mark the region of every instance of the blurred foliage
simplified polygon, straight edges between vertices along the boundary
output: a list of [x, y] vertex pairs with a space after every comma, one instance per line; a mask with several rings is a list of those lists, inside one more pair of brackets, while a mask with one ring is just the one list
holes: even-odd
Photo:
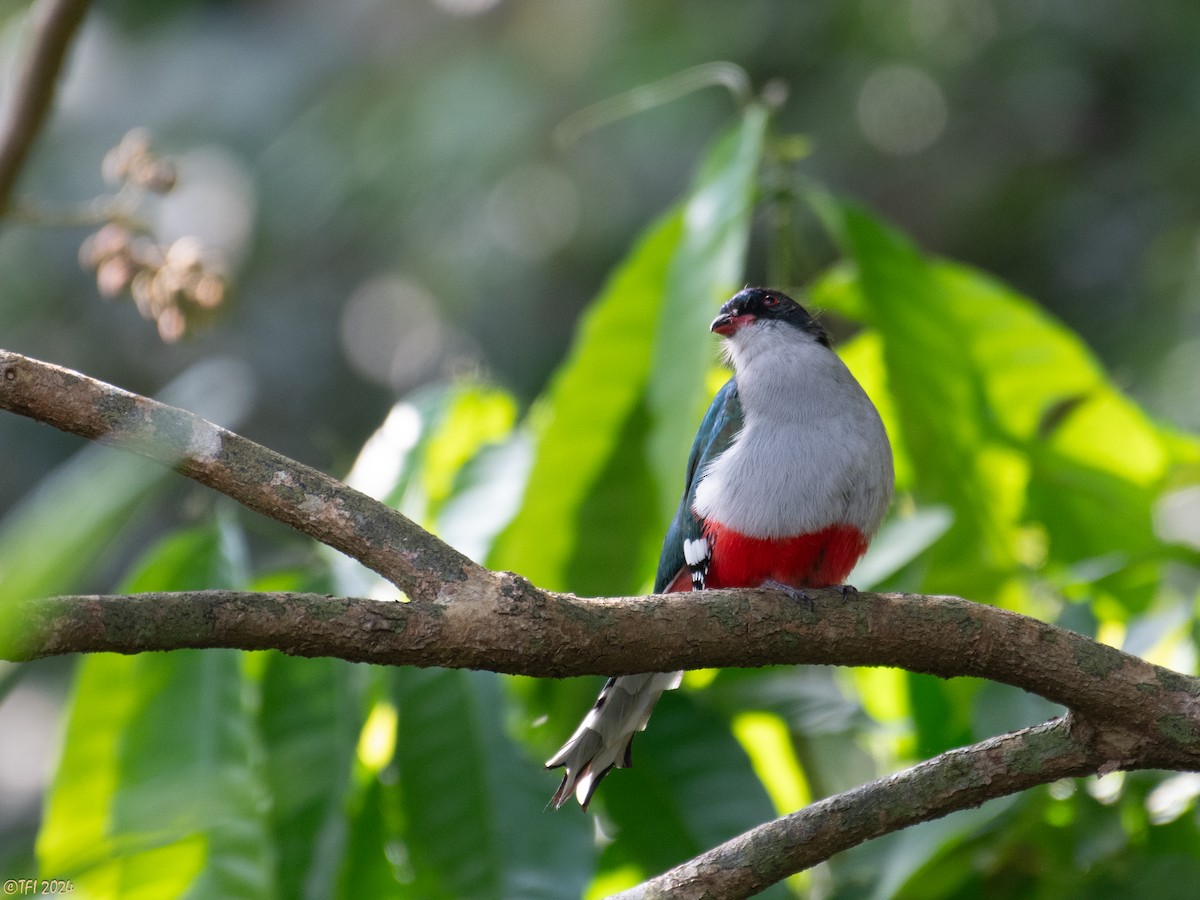
[[[852, 579], [861, 587], [954, 593], [1053, 620], [1179, 670], [1196, 673], [1200, 442], [1150, 412], [1195, 428], [1199, 208], [1191, 89], [1200, 75], [1200, 21], [1190, 0], [1159, 3], [1132, 22], [1122, 4], [1016, 0], [867, 0], [797, 4], [295, 3], [271, 21], [251, 4], [123, 0], [95, 10], [53, 126], [21, 187], [43, 204], [67, 204], [98, 191], [99, 159], [134, 124], [147, 124], [178, 161], [179, 183], [147, 213], [164, 243], [194, 233], [222, 254], [237, 292], [224, 319], [169, 349], [128, 308], [86, 301], [96, 284], [67, 266], [84, 235], [9, 223], [0, 234], [3, 344], [148, 392], [198, 361], [191, 392], [168, 399], [236, 425], [258, 392], [251, 433], [279, 450], [337, 471], [482, 561], [576, 593], [623, 594], [646, 588], [698, 415], [718, 383], [705, 326], [717, 303], [748, 279], [803, 292], [843, 339], [838, 349], [880, 407], [897, 453], [898, 496], [888, 523]], [[89, 896], [597, 897], [635, 882], [769, 817], [955, 746], [1046, 719], [1056, 708], [1005, 686], [879, 670], [792, 668], [690, 673], [638, 741], [636, 767], [608, 778], [587, 815], [543, 810], [555, 780], [538, 769], [591, 702], [599, 683], [378, 668], [260, 653], [207, 652], [80, 660], [35, 853], [0, 851], [5, 875], [70, 878]], [[395, 595], [361, 567], [94, 447], [63, 463], [71, 443], [8, 417], [0, 425], [5, 480], [0, 524], [0, 599], [77, 590], [230, 587]], [[1200, 779], [1139, 772], [1049, 786], [872, 842], [770, 891], [831, 897], [1184, 896], [1200, 877]], [[588, 102], [720, 56], [743, 64], [755, 84], [788, 78], [788, 103], [745, 102], [731, 126], [728, 97], [713, 90], [583, 137], [563, 153], [547, 146], [553, 126]], [[0, 4], [7, 45], [20, 46], [23, 4]], [[903, 231], [845, 196], [849, 184]], [[928, 256], [905, 233], [973, 265]], [[0, 692], [22, 675], [0, 670]]]

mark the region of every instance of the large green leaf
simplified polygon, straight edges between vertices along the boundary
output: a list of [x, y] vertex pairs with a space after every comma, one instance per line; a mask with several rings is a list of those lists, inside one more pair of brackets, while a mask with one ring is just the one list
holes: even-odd
[[[882, 339], [889, 399], [902, 421], [903, 458], [914, 468], [914, 489], [921, 499], [941, 503], [954, 510], [955, 528], [934, 548], [925, 588], [966, 594], [981, 599], [997, 598], [1007, 579], [1049, 562], [1064, 566], [1113, 553], [1128, 562], [1108, 584], [1130, 604], [1144, 606], [1157, 581], [1156, 573], [1136, 564], [1167, 555], [1152, 531], [1152, 507], [1183, 465], [1200, 459], [1198, 443], [1154, 424], [1115, 388], [1080, 339], [1017, 292], [966, 266], [927, 260], [907, 239], [857, 207], [823, 197], [816, 200], [854, 267], [836, 269], [818, 285], [817, 297], [872, 325]], [[1048, 546], [1038, 549], [1038, 532]]]
[[766, 120], [765, 111], [754, 105], [734, 131], [714, 144], [689, 197], [650, 228], [607, 284], [582, 321], [570, 355], [532, 416], [536, 439], [535, 459], [520, 512], [498, 541], [490, 561], [494, 566], [516, 570], [545, 587], [587, 593], [624, 593], [639, 590], [647, 580], [663, 527], [679, 497], [684, 459], [708, 390], [704, 377], [712, 352], [706, 326], [719, 302], [740, 280]]
[[[261, 897], [274, 892], [274, 863], [268, 837], [266, 792], [243, 669], [243, 655], [232, 651], [190, 651], [133, 656], [96, 655], [81, 661], [70, 706], [62, 757], [48, 798], [37, 850], [44, 877], [70, 878], [91, 897], [145, 897], [184, 896]], [[229, 529], [202, 528], [170, 536], [145, 557], [125, 587], [132, 591], [228, 586], [228, 573], [239, 566]]]
[[300, 659], [273, 653], [261, 656], [259, 728], [263, 747], [265, 780], [271, 799], [269, 820], [279, 896], [319, 900], [333, 896], [347, 844], [345, 807], [363, 714], [360, 686], [364, 670], [338, 659]]
[[746, 254], [768, 119], [767, 109], [756, 104], [749, 107], [739, 128], [719, 141], [712, 149], [683, 208], [684, 231], [670, 262], [654, 346], [653, 366], [646, 393], [651, 421], [648, 449], [651, 467], [659, 487], [659, 522], [664, 526], [674, 513], [682, 487], [681, 461], [686, 459], [700, 417], [710, 398], [704, 379], [715, 349], [708, 328], [718, 306], [743, 284]]
[[410, 879], [400, 894], [420, 898], [578, 898], [592, 870], [591, 825], [580, 817], [548, 813], [545, 808], [548, 784], [536, 761], [520, 753], [505, 730], [500, 676], [481, 672], [407, 669], [394, 672], [393, 695], [398, 715], [394, 761], [395, 789], [390, 793], [397, 808], [383, 818], [398, 824], [392, 838], [402, 846]]
[[[393, 507], [473, 558], [484, 558], [494, 536], [513, 516], [527, 469], [525, 442], [512, 434], [517, 407], [511, 395], [500, 389], [468, 381], [430, 386], [395, 404], [383, 422], [366, 441], [346, 478], [347, 484]], [[331, 562], [335, 589], [346, 595], [395, 596], [393, 587], [355, 561], [325, 547], [324, 554]], [[443, 518], [450, 529], [443, 531]]]
[[[649, 374], [652, 340], [670, 257], [682, 233], [682, 213], [675, 211], [665, 216], [644, 236], [586, 313], [569, 357], [530, 416], [536, 436], [535, 456], [520, 511], [495, 544], [488, 562], [495, 567], [515, 570], [550, 589], [568, 589], [573, 560], [593, 553], [633, 553], [633, 562], [641, 560], [640, 546], [653, 508], [645, 500], [650, 486], [642, 449], [647, 429], [643, 395]], [[584, 536], [602, 516], [606, 524], [619, 517], [627, 519], [623, 528], [607, 536], [613, 541], [587, 548]], [[600, 591], [623, 592], [637, 577], [628, 559], [608, 574], [612, 581]], [[606, 471], [621, 473], [628, 490], [618, 495], [608, 483], [603, 505], [592, 498]], [[592, 522], [579, 521], [589, 510], [595, 518]], [[586, 592], [585, 586], [573, 585], [577, 591]]]
[[1109, 554], [1126, 562], [1103, 582], [1127, 609], [1144, 609], [1155, 589], [1162, 570], [1144, 563], [1167, 560], [1169, 553], [1153, 530], [1153, 507], [1183, 465], [1200, 459], [1200, 443], [1153, 423], [1130, 399], [1121, 394], [1077, 336], [1039, 311], [1034, 303], [994, 279], [960, 265], [942, 263], [935, 267], [935, 278], [944, 295], [952, 299], [958, 329], [979, 376], [984, 410], [994, 425], [988, 436], [994, 447], [1021, 460], [1027, 482], [1022, 520], [1035, 523], [1046, 534], [1046, 560], [1061, 567]]
[[[627, 884], [605, 883], [612, 889], [628, 886], [640, 877], [654, 875], [773, 817], [775, 811], [744, 750], [730, 733], [730, 721], [691, 699], [686, 690], [667, 696], [656, 710], [650, 727], [635, 740], [633, 769], [612, 772], [592, 803], [604, 818], [611, 842], [603, 852], [601, 876], [624, 872]], [[787, 896], [786, 890], [779, 885], [761, 895], [767, 897]]]

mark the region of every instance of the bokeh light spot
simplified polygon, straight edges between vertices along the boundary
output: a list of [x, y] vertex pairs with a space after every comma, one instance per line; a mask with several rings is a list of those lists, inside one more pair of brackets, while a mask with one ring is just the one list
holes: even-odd
[[395, 276], [384, 276], [367, 282], [358, 288], [347, 301], [341, 318], [341, 336], [343, 348], [352, 366], [366, 378], [399, 391], [414, 386], [432, 371], [442, 356], [446, 332], [432, 296], [422, 287], [409, 280]]
[[443, 10], [453, 15], [464, 17], [478, 15], [486, 12], [498, 5], [499, 0], [434, 0], [434, 5]]
[[893, 155], [911, 155], [924, 150], [936, 142], [945, 130], [948, 114], [945, 96], [940, 86], [931, 76], [911, 65], [882, 66], [867, 77], [860, 91], [857, 106], [857, 116], [860, 127], [867, 140], [882, 152]]
[[512, 255], [531, 260], [544, 259], [567, 244], [575, 233], [579, 222], [580, 206], [578, 193], [571, 179], [558, 168], [540, 163], [519, 167], [503, 177], [488, 196], [485, 209], [485, 226], [490, 237], [495, 243]]

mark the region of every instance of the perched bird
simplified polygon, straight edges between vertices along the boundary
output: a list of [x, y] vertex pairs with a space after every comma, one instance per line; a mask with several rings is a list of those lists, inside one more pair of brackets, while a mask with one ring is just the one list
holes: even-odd
[[[683, 496], [665, 537], [656, 578], [655, 593], [776, 584], [795, 589], [824, 587], [843, 583], [880, 525], [893, 492], [893, 464], [889, 440], [874, 405], [831, 347], [828, 333], [803, 307], [779, 291], [747, 287], [724, 304], [710, 329], [721, 336], [735, 375], [717, 393], [702, 422], [690, 453]], [[643, 729], [662, 692], [679, 687], [682, 672], [611, 677], [578, 729], [545, 766], [567, 770], [551, 802], [558, 809], [573, 793], [585, 809], [598, 784], [613, 766], [630, 767], [633, 734]]]

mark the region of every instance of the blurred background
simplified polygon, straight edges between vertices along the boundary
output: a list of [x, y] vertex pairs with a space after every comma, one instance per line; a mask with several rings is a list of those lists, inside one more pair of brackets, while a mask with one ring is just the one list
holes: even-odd
[[[23, 212], [0, 223], [0, 346], [68, 366], [140, 393], [155, 394], [200, 362], [219, 360], [228, 385], [223, 414], [254, 440], [340, 476], [398, 397], [449, 375], [474, 372], [530, 401], [562, 358], [578, 316], [641, 229], [686, 188], [703, 147], [732, 121], [737, 107], [728, 92], [712, 87], [586, 133], [564, 147], [553, 138], [556, 125], [588, 105], [702, 63], [726, 59], [748, 71], [756, 91], [775, 81], [788, 90], [776, 124], [809, 142], [804, 170], [839, 194], [857, 197], [937, 254], [985, 268], [1034, 298], [1085, 338], [1117, 378], [1151, 413], [1188, 428], [1200, 427], [1200, 9], [1195, 0], [1161, 0], [1136, 6], [1111, 0], [838, 0], [663, 3], [496, 0], [290, 0], [104, 0], [94, 3], [72, 53], [57, 107], [15, 192]], [[77, 256], [93, 226], [47, 227], [36, 219], [80, 209], [111, 189], [100, 173], [103, 157], [133, 127], [149, 128], [153, 148], [178, 166], [177, 188], [139, 208], [162, 241], [197, 236], [226, 270], [229, 286], [220, 317], [167, 344], [127, 301], [106, 301]], [[0, 840], [30, 841], [69, 663], [51, 660], [0, 706]], [[14, 416], [0, 416], [0, 516], [44, 476], [83, 443]], [[9, 101], [15, 65], [29, 37], [28, 3], [0, 0], [0, 108]], [[101, 590], [140, 538], [135, 534], [92, 574], [83, 589]], [[157, 515], [184, 518], [204, 498], [181, 483]], [[766, 278], [766, 249], [755, 243], [749, 280]]]
[[[180, 186], [148, 215], [166, 239], [193, 233], [223, 253], [234, 285], [225, 316], [177, 346], [164, 346], [128, 305], [103, 303], [75, 256], [88, 228], [40, 229], [9, 221], [0, 236], [1, 327], [5, 346], [72, 366], [140, 392], [153, 392], [197, 360], [220, 354], [246, 362], [257, 398], [250, 432], [263, 442], [328, 471], [342, 470], [394, 397], [450, 369], [478, 367], [525, 398], [533, 397], [563, 353], [577, 316], [636, 233], [687, 186], [700, 149], [732, 119], [733, 100], [715, 87], [589, 133], [562, 149], [551, 140], [556, 124], [589, 104], [704, 62], [729, 59], [749, 71], [756, 88], [780, 78], [790, 91], [778, 124], [811, 140], [809, 171], [833, 190], [860, 198], [936, 253], [984, 267], [1034, 297], [1085, 337], [1140, 400], [1181, 424], [1200, 425], [1195, 389], [1200, 206], [1200, 7], [1188, 0], [1158, 0], [1131, 16], [1127, 3], [1066, 0], [881, 0], [669, 4], [513, 2], [207, 2], [115, 0], [94, 5], [75, 49], [59, 105], [19, 188], [18, 197], [58, 212], [105, 192], [100, 160], [134, 126], [150, 128], [155, 149], [177, 161]], [[0, 488], [2, 505], [77, 443], [17, 422], [0, 422], [7, 476]], [[4, 86], [28, 28], [22, 3], [7, 3]]]

